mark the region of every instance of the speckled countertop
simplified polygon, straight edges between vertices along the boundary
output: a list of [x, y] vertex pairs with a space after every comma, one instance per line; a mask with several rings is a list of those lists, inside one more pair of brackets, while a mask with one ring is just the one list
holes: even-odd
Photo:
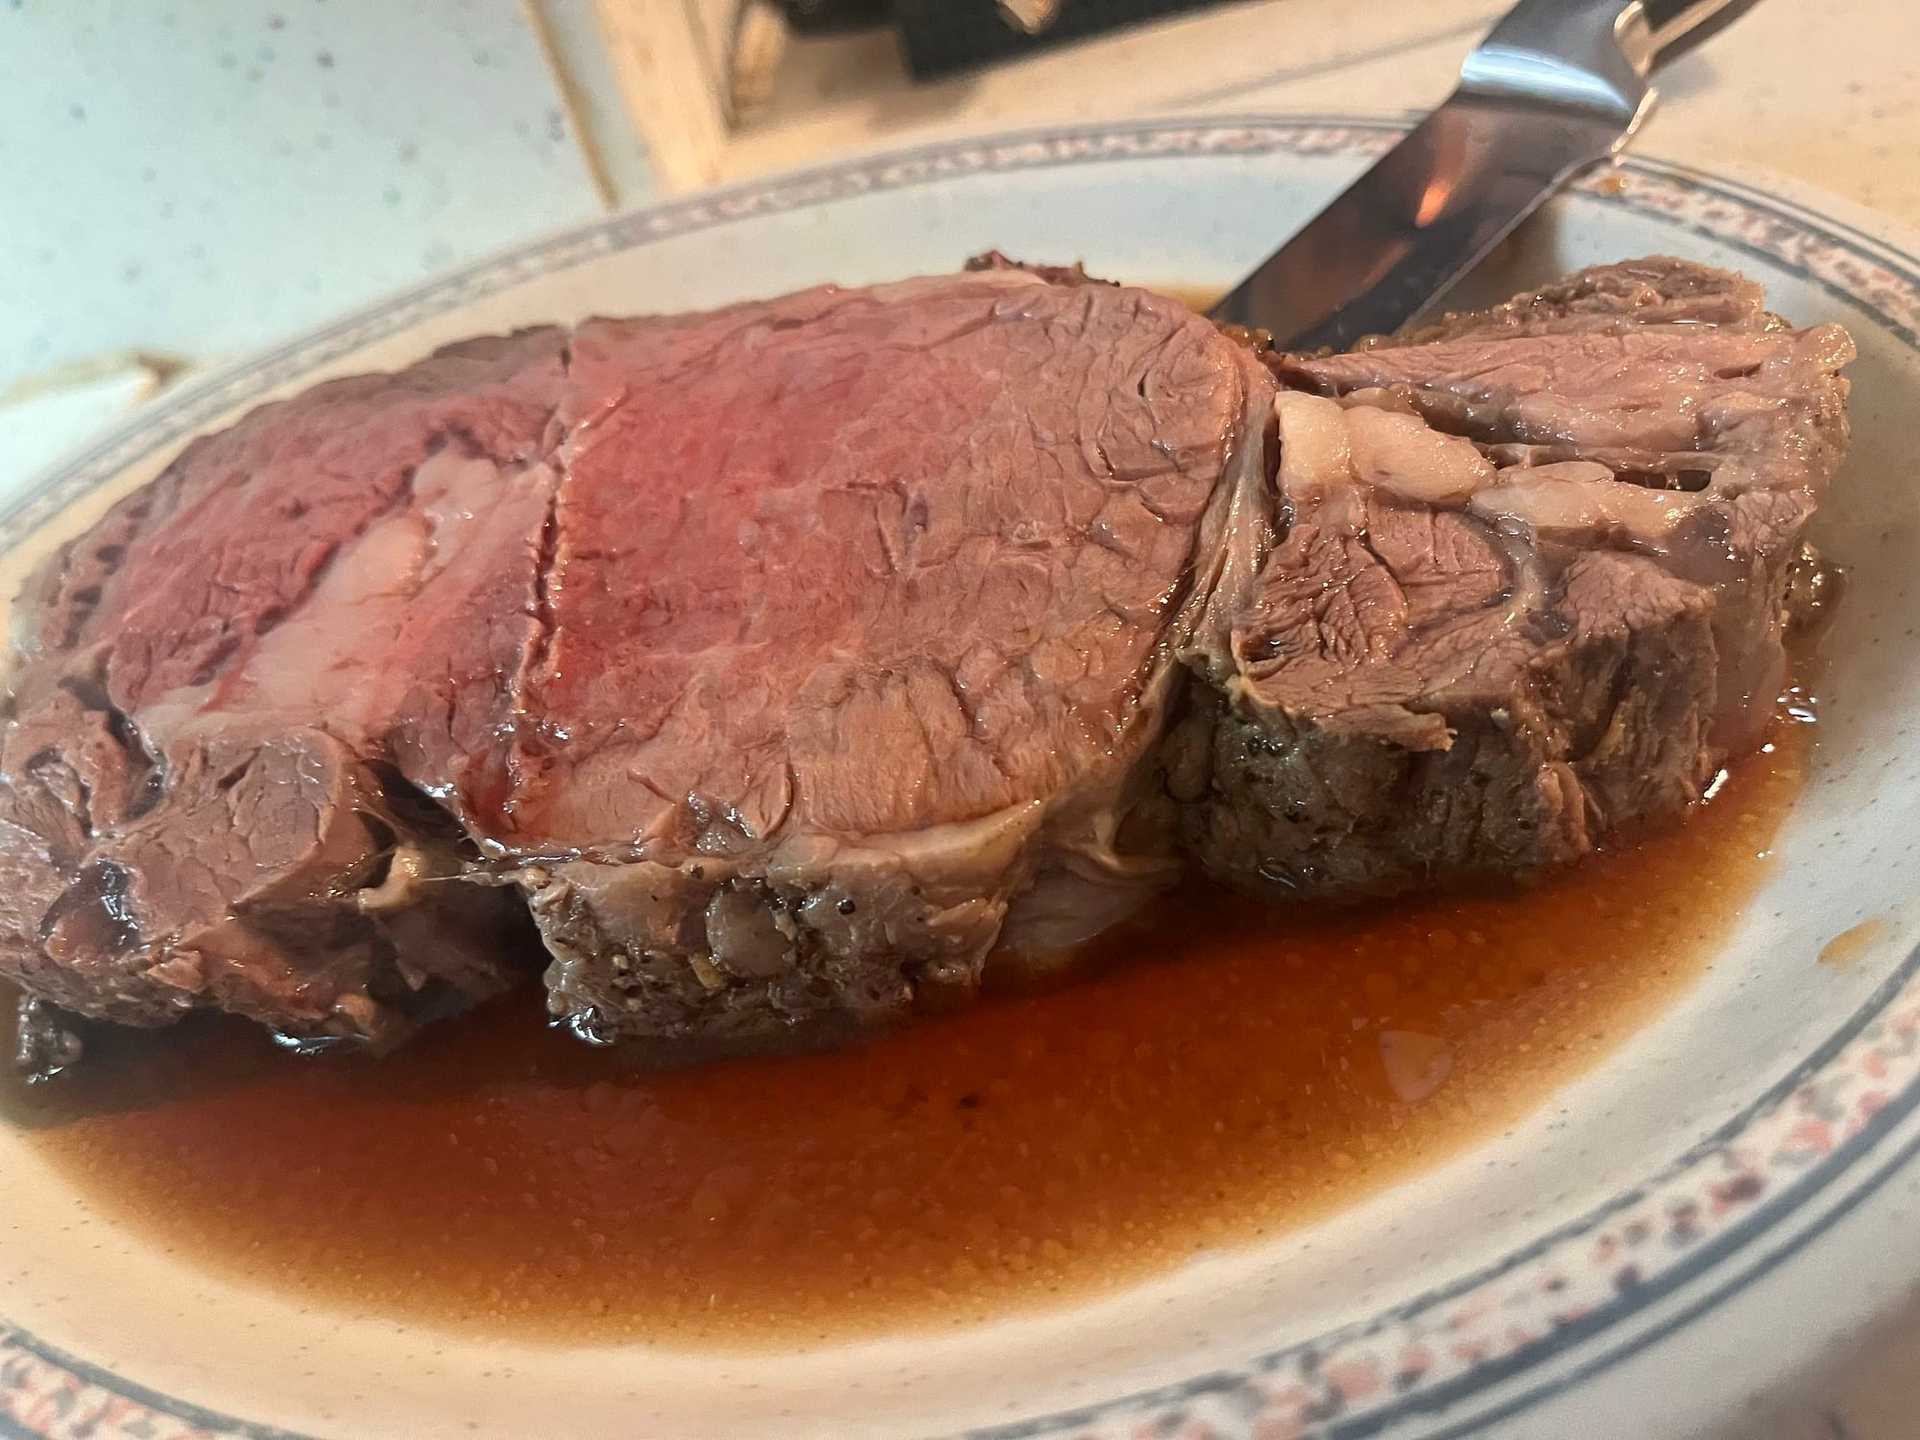
[[127, 348], [172, 353], [194, 360], [249, 351], [265, 339], [323, 321], [344, 305], [400, 286], [459, 259], [593, 214], [600, 208], [519, 6], [488, 0], [413, 6], [367, 0], [201, 1], [133, 6], [90, 0], [18, 0], [0, 15], [0, 165], [11, 198], [0, 238], [0, 382]]
[[[0, 481], [21, 477], [171, 374], [237, 357], [469, 257], [599, 214], [603, 208], [524, 10], [513, 0], [448, 0], [398, 5], [379, 0], [188, 0], [132, 5], [105, 0], [0, 0], [0, 174], [8, 200], [0, 220]], [[548, 0], [556, 17], [590, 20], [591, 0]], [[643, 170], [628, 195], [645, 200]]]
[[[523, 6], [513, 0], [151, 0], [0, 0], [0, 471], [0, 486], [17, 482], [179, 372], [233, 358], [459, 261], [599, 213], [605, 207]], [[1638, 148], [1697, 166], [1768, 168], [1920, 227], [1920, 4], [1912, 0], [1773, 0], [1661, 77], [1662, 104]], [[1197, 77], [1180, 110], [1393, 113], [1428, 107], [1449, 89], [1462, 52], [1503, 7], [1480, 0], [1410, 0], [1356, 7], [1351, 0], [1265, 0], [1182, 25], [1179, 53]], [[1911, 1308], [1809, 1379], [1785, 1387], [1774, 1412], [1732, 1421], [1742, 1440], [1905, 1440], [1920, 1432], [1920, 1296]], [[1010, 70], [980, 76], [945, 114], [940, 129], [977, 131], [1024, 123], [1111, 116], [1124, 101], [1127, 64], [1165, 64], [1166, 50], [1149, 33], [1110, 44], [1097, 71], [1077, 83], [1037, 85]], [[609, 72], [587, 63], [575, 71], [620, 202], [643, 203], [650, 189], [643, 151], [620, 124]], [[590, 48], [592, 0], [540, 0], [559, 41]], [[761, 164], [803, 164], [823, 156], [800, 140], [761, 147]], [[1209, 86], [1207, 56], [1231, 46], [1242, 55], [1232, 82]], [[1245, 49], [1267, 46], [1273, 69], [1248, 73]]]

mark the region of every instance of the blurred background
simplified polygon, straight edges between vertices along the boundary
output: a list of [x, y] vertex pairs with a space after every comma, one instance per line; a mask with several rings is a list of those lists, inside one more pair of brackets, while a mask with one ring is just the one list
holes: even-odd
[[[1448, 91], [1461, 55], [1504, 7], [1495, 0], [410, 0], [0, 0], [0, 475], [18, 481], [160, 386], [245, 354], [463, 261], [591, 217], [691, 189], [939, 135], [1132, 114], [1211, 111], [1399, 114], [1430, 107]], [[1664, 104], [1641, 148], [1701, 165], [1763, 164], [1920, 222], [1920, 170], [1910, 159], [1920, 128], [1920, 7], [1907, 0], [1774, 0], [1663, 78]]]

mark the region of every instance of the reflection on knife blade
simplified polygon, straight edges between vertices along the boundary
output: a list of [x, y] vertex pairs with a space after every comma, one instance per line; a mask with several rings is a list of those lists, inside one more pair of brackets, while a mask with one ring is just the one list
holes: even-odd
[[1270, 331], [1276, 343], [1288, 349], [1346, 348], [1366, 334], [1392, 332], [1422, 314], [1569, 178], [1617, 153], [1637, 129], [1653, 98], [1645, 78], [1662, 54], [1670, 54], [1710, 21], [1721, 25], [1740, 0], [1522, 0], [1469, 56], [1453, 96], [1214, 307], [1215, 320]]

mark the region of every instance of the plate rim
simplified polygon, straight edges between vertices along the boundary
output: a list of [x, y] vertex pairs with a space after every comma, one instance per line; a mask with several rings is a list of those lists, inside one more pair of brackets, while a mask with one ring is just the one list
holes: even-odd
[[[1920, 948], [1914, 948], [1850, 1016], [1737, 1113], [1627, 1188], [1480, 1267], [1350, 1324], [1255, 1355], [1230, 1368], [1024, 1419], [958, 1431], [967, 1440], [1040, 1440], [1149, 1419], [1166, 1424], [1231, 1399], [1221, 1440], [1251, 1428], [1284, 1371], [1295, 1371], [1293, 1410], [1308, 1432], [1358, 1440], [1424, 1415], [1440, 1423], [1422, 1436], [1440, 1440], [1510, 1417], [1600, 1373], [1705, 1313], [1804, 1247], [1920, 1152], [1918, 1134], [1877, 1167], [1862, 1166], [1920, 1106], [1920, 998], [1912, 1005], [1912, 1052], [1904, 1084], [1881, 1099], [1801, 1173], [1642, 1284], [1630, 1284], [1580, 1319], [1429, 1385], [1418, 1379], [1394, 1395], [1328, 1375], [1339, 1350], [1481, 1291], [1603, 1226], [1676, 1179], [1690, 1175], [1841, 1062], [1902, 998], [1920, 997]], [[1406, 118], [1312, 113], [1257, 113], [1092, 122], [1008, 131], [862, 155], [673, 200], [558, 230], [395, 293], [159, 397], [0, 503], [0, 550], [9, 549], [129, 466], [197, 432], [211, 419], [356, 349], [528, 279], [668, 238], [752, 218], [969, 175], [1235, 153], [1371, 154], [1408, 128]], [[1900, 224], [1796, 182], [1742, 179], [1742, 171], [1709, 172], [1671, 160], [1628, 156], [1623, 190], [1588, 181], [1587, 197], [1647, 214], [1785, 270], [1875, 318], [1881, 328], [1920, 355], [1920, 238]], [[254, 1440], [311, 1440], [307, 1436], [195, 1405], [93, 1364], [0, 1319], [0, 1348], [37, 1361], [30, 1377], [0, 1375], [0, 1430], [40, 1434], [6, 1413], [23, 1384], [37, 1393], [61, 1377], [176, 1422]], [[1621, 1337], [1621, 1324], [1721, 1267], [1848, 1177], [1855, 1181], [1821, 1219], [1705, 1297], [1642, 1333]], [[1821, 272], [1819, 254], [1795, 253], [1793, 235], [1821, 237], [1855, 260], [1890, 274], [1907, 292], [1898, 312], [1879, 309], [1854, 276]], [[1610, 1332], [1616, 1343], [1468, 1417], [1442, 1412], [1572, 1354]], [[1728, 208], [1757, 221], [1750, 233], [1728, 233]], [[1673, 203], [1674, 192], [1708, 199], [1691, 217]]]

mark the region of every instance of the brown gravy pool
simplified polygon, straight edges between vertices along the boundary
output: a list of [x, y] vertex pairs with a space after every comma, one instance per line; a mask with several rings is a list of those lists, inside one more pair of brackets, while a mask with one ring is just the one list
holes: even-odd
[[1515, 895], [1434, 898], [1352, 912], [1271, 910], [1197, 888], [1101, 943], [1100, 972], [1046, 992], [1004, 996], [837, 1053], [761, 1058], [653, 1074], [542, 1027], [536, 995], [509, 999], [388, 1059], [284, 1056], [247, 1025], [204, 1021], [105, 1047], [53, 1084], [5, 1087], [4, 1111], [97, 1210], [219, 1270], [361, 1312], [558, 1342], [636, 1338], [683, 1344], [768, 1344], [971, 1320], [1098, 1289], [1175, 1264], [1191, 1252], [1294, 1226], [1422, 1166], [1528, 1109], [1699, 972], [1713, 940], [1756, 887], [1775, 825], [1799, 786], [1810, 741], [1793, 725], [1685, 824]]

